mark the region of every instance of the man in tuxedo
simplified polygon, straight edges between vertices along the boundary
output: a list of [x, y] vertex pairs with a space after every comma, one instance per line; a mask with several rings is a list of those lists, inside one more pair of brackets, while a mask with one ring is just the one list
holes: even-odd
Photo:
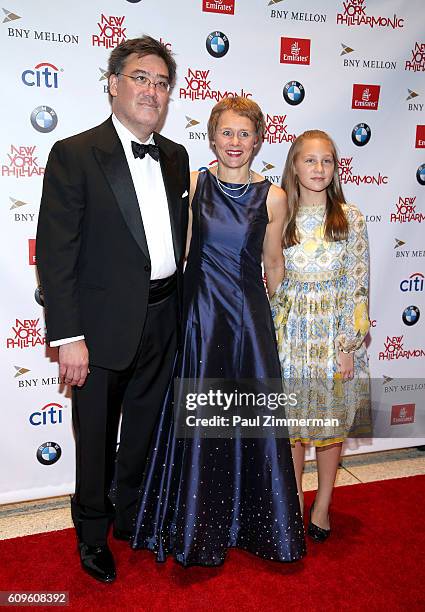
[[[99, 126], [56, 143], [52, 148], [46, 168], [37, 234], [37, 266], [44, 293], [47, 334], [51, 346], [59, 346], [60, 376], [73, 388], [73, 420], [76, 443], [76, 490], [72, 500], [72, 514], [78, 538], [81, 562], [84, 570], [103, 582], [112, 582], [116, 575], [114, 560], [107, 543], [108, 528], [113, 521], [113, 535], [119, 539], [130, 540], [139, 490], [152, 433], [170, 380], [175, 354], [182, 267], [187, 227], [189, 179], [188, 155], [184, 147], [154, 132], [166, 114], [171, 88], [175, 82], [176, 64], [171, 54], [163, 44], [148, 36], [123, 42], [112, 51], [108, 65], [112, 116]], [[109, 492], [116, 469], [115, 509], [110, 503]], [[122, 418], [119, 450], [116, 454], [117, 433], [121, 409]]]

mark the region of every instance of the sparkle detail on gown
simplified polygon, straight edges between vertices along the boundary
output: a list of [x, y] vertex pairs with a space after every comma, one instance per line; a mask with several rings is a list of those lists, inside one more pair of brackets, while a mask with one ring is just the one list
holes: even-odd
[[[133, 548], [146, 548], [155, 552], [158, 561], [164, 561], [169, 553], [184, 565], [216, 566], [223, 562], [228, 548], [238, 547], [266, 559], [289, 562], [301, 558], [305, 552], [304, 533], [288, 439], [269, 437], [250, 439], [235, 435], [231, 438], [203, 438], [199, 432], [188, 438], [174, 437], [173, 409], [170, 389], [168, 401], [165, 402], [144, 479], [132, 543]], [[263, 242], [268, 221], [266, 200], [270, 184], [267, 180], [253, 183], [242, 198], [235, 200], [220, 191], [213, 175], [207, 171], [199, 174], [197, 188], [192, 204], [193, 216], [192, 239], [185, 276], [183, 347], [178, 361], [176, 386], [180, 379], [197, 379], [200, 383], [207, 378], [260, 380], [281, 378], [272, 317], [262, 278], [261, 259]]]
[[[309, 419], [338, 420], [338, 426], [302, 425], [289, 427], [292, 441], [311, 442], [318, 447], [341, 442], [348, 436], [370, 435], [370, 400], [368, 360], [364, 340], [369, 328], [368, 301], [369, 260], [367, 231], [364, 217], [355, 205], [344, 204], [344, 209], [348, 222], [348, 239], [334, 242], [324, 240], [324, 224], [325, 206], [301, 206], [297, 216], [299, 243], [284, 249], [285, 265], [285, 278], [271, 300], [272, 311], [277, 337], [282, 376], [286, 393], [297, 392], [297, 407], [288, 406], [287, 417], [305, 422]], [[338, 375], [337, 354], [338, 348], [348, 352], [354, 352], [354, 379], [343, 383]]]

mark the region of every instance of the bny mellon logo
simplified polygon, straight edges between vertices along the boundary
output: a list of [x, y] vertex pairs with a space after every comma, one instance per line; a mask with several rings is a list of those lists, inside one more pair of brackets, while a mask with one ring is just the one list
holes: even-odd
[[28, 203], [18, 200], [15, 199], [11, 197], [9, 197], [9, 199], [12, 204], [10, 208], [10, 210], [12, 210], [22, 206], [28, 205]]
[[15, 378], [23, 375], [29, 372], [30, 372], [30, 370], [24, 367], [16, 366], [14, 366], [14, 368], [16, 372], [14, 378], [15, 376]]
[[354, 52], [354, 49], [342, 43], [341, 42], [342, 50], [340, 56]]
[[99, 79], [99, 81], [106, 80], [108, 79], [108, 71], [103, 69], [99, 67], [99, 70], [101, 75]]
[[188, 123], [187, 124], [185, 127], [186, 129], [190, 127], [193, 127], [199, 124], [200, 122], [195, 119], [188, 117], [190, 116], [185, 116], [186, 119]]
[[14, 13], [13, 13], [7, 9], [3, 8], [3, 12], [5, 15], [4, 20], [3, 18], [3, 23], [8, 23], [6, 22], [17, 20], [21, 18], [22, 17], [18, 15]]
[[276, 167], [272, 164], [264, 161], [262, 161], [263, 165], [261, 172], [265, 172], [270, 170]]
[[419, 94], [412, 90], [408, 89], [408, 98], [407, 96], [406, 101], [410, 100], [419, 96]]
[[406, 244], [405, 241], [403, 241], [397, 238], [395, 238], [395, 244], [394, 249], [398, 248]]
[[383, 375], [383, 384], [387, 384], [393, 380], [393, 378], [385, 375]]
[[283, 1], [284, 0], [270, 0], [268, 4], [268, 6], [270, 6], [276, 4], [277, 4]]

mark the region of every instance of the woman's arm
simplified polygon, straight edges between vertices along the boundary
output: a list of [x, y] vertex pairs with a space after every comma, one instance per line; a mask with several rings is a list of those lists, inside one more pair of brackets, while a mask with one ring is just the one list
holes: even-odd
[[287, 215], [287, 200], [285, 192], [279, 187], [272, 185], [269, 191], [266, 203], [269, 218], [269, 222], [266, 231], [263, 247], [263, 263], [266, 276], [266, 281], [269, 298], [271, 298], [284, 277], [284, 261], [282, 249], [282, 239], [284, 223]]
[[192, 202], [196, 189], [199, 173], [198, 171], [194, 171], [190, 173], [190, 181], [189, 204], [188, 226], [187, 233], [186, 246], [185, 259], [187, 259], [189, 252], [191, 242], [192, 230], [193, 213], [192, 212]]

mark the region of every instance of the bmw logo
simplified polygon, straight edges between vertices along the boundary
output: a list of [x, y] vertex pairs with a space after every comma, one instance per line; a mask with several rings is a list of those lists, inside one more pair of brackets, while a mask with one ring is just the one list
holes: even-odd
[[354, 126], [351, 134], [352, 142], [357, 146], [361, 147], [366, 145], [370, 141], [371, 135], [371, 130], [369, 126], [365, 123], [361, 123]]
[[420, 315], [420, 311], [418, 307], [416, 306], [410, 305], [412, 306], [409, 306], [403, 311], [402, 315], [402, 319], [405, 325], [409, 326], [413, 326], [414, 325], [419, 321]]
[[420, 185], [425, 185], [425, 163], [424, 163], [417, 169], [416, 176], [417, 180]]
[[303, 102], [305, 95], [305, 91], [303, 86], [300, 82], [294, 81], [290, 81], [284, 86], [283, 91], [283, 97], [287, 103], [294, 106], [299, 104]]
[[40, 446], [37, 450], [37, 458], [40, 463], [44, 465], [51, 465], [57, 462], [60, 458], [62, 453], [61, 448], [57, 443], [51, 442], [46, 442]]
[[219, 31], [214, 31], [209, 34], [206, 40], [206, 47], [209, 54], [216, 58], [220, 58], [227, 54], [229, 47], [229, 41], [226, 35]]
[[42, 307], [44, 307], [44, 299], [43, 290], [40, 284], [36, 289], [35, 292], [34, 296], [37, 303]]
[[58, 121], [57, 115], [55, 111], [50, 107], [46, 106], [39, 106], [32, 111], [30, 118], [32, 126], [38, 131], [44, 133], [50, 132], [56, 128]]

